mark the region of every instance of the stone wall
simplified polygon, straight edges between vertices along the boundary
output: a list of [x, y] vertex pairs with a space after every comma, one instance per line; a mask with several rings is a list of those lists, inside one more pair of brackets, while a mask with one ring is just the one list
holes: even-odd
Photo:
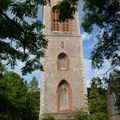
[[[69, 83], [71, 90], [71, 97], [69, 98], [71, 102], [71, 106], [68, 110], [63, 112], [66, 113], [69, 111], [72, 111], [79, 108], [83, 108], [87, 107], [86, 89], [84, 75], [83, 55], [82, 39], [81, 38], [79, 28], [78, 18], [77, 13], [74, 20], [70, 21], [70, 31], [68, 32], [55, 31], [51, 31], [51, 12], [52, 6], [54, 6], [57, 2], [57, 0], [52, 0], [51, 3], [51, 7], [47, 5], [44, 9], [44, 15], [45, 33], [49, 42], [48, 43], [48, 48], [47, 48], [45, 57], [44, 62], [44, 71], [42, 80], [41, 93], [41, 100], [40, 104], [41, 108], [41, 115], [46, 113], [50, 113], [54, 114], [61, 113], [58, 109], [58, 97], [57, 90], [58, 84], [62, 81], [60, 80], [65, 80]], [[59, 71], [57, 68], [57, 58], [60, 53], [64, 53], [68, 56], [69, 62], [69, 66], [67, 70]], [[61, 44], [64, 44], [64, 47], [61, 47]]]

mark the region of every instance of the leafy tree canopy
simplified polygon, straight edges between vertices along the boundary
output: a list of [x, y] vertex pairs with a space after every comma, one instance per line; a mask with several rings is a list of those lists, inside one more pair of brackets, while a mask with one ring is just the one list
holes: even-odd
[[[16, 62], [20, 61], [24, 63], [25, 64], [23, 68], [21, 70], [23, 74], [30, 73], [35, 70], [39, 69], [43, 70], [42, 63], [41, 65], [40, 58], [44, 57], [45, 50], [47, 46], [47, 39], [46, 41], [45, 36], [42, 32], [43, 25], [42, 24], [38, 19], [37, 21], [38, 8], [39, 10], [40, 5], [46, 5], [48, 2], [50, 5], [51, 0], [20, 0], [22, 1], [14, 0], [1, 0], [0, 3], [0, 59], [1, 63], [5, 61], [7, 65], [9, 64], [13, 69], [18, 63]], [[56, 6], [60, 13], [59, 16], [60, 21], [65, 21], [65, 19], [73, 19], [75, 13], [77, 9], [77, 4], [78, 0], [61, 0]]]
[[45, 0], [20, 0], [22, 1], [16, 0], [0, 0], [0, 60], [1, 62], [6, 61], [6, 64], [10, 64], [13, 69], [15, 65], [17, 65], [18, 60], [23, 62], [25, 65], [22, 69], [22, 73], [25, 74], [28, 72], [32, 72], [33, 70], [40, 69], [42, 70], [42, 65], [40, 61], [40, 58], [44, 56], [45, 49], [47, 46], [47, 40], [45, 39], [45, 35], [41, 32], [41, 28], [43, 28], [42, 23], [38, 20], [37, 19], [38, 10], [40, 5], [43, 4], [43, 5], [47, 3]]
[[[100, 31], [98, 35], [97, 36], [98, 41], [93, 50], [91, 54], [92, 64], [93, 68], [95, 68], [99, 69], [103, 67], [104, 67], [104, 62], [107, 61], [110, 63], [111, 67], [105, 74], [107, 74], [110, 70], [114, 71], [115, 70], [120, 71], [120, 0], [83, 0], [84, 2], [84, 9], [83, 9], [85, 13], [82, 25], [85, 31], [90, 33], [94, 28], [92, 27], [95, 25], [99, 27]], [[107, 80], [109, 87], [110, 87], [115, 90], [118, 97], [117, 102], [117, 103], [118, 108], [120, 104], [119, 99], [120, 98], [119, 95], [120, 93], [119, 88], [120, 84], [119, 79], [105, 78], [103, 79], [106, 80]]]
[[91, 86], [89, 90], [88, 101], [90, 114], [91, 120], [108, 120], [107, 105], [107, 94], [106, 90], [102, 88], [100, 81], [100, 79], [98, 79], [94, 78], [91, 82]]
[[29, 91], [32, 93], [36, 91], [38, 91], [39, 87], [38, 89], [38, 82], [35, 76], [34, 76], [30, 82], [29, 85]]
[[63, 0], [59, 2], [58, 3], [55, 7], [55, 10], [56, 8], [59, 12], [59, 21], [62, 22], [63, 22], [67, 19], [74, 19], [74, 14], [76, 13], [77, 9], [78, 0]]
[[[13, 72], [9, 72], [5, 71], [3, 74], [1, 79], [0, 80], [0, 116], [1, 120], [38, 120], [39, 118], [39, 108], [40, 94], [39, 90], [32, 92], [29, 89], [33, 86], [29, 86], [26, 81], [25, 81], [17, 74]], [[37, 88], [39, 87], [37, 86], [36, 86]]]
[[98, 69], [103, 67], [103, 64], [107, 59], [110, 63], [112, 68], [114, 68], [120, 66], [120, 29], [120, 1], [118, 0], [83, 0], [84, 2], [84, 9], [83, 9], [85, 13], [83, 20], [82, 26], [86, 32], [91, 32], [93, 28], [94, 25], [97, 25], [100, 29], [100, 31], [98, 35], [97, 36], [98, 41], [93, 50], [91, 56], [93, 68], [98, 68]]
[[7, 119], [11, 120], [18, 119], [22, 114], [22, 109], [24, 112], [25, 106], [24, 107], [26, 100], [27, 87], [22, 78], [18, 75], [13, 72], [4, 72], [3, 77], [2, 75], [2, 79], [0, 79], [0, 107], [1, 105], [0, 110], [0, 118], [4, 120], [8, 120]]

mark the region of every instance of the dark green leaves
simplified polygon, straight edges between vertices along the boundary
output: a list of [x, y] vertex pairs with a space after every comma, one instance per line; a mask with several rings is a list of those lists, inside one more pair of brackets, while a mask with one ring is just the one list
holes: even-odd
[[32, 73], [31, 72], [37, 69], [41, 69], [42, 68], [42, 64], [40, 62], [40, 58], [44, 57], [45, 50], [47, 46], [47, 41], [45, 38], [44, 34], [41, 32], [43, 28], [43, 26], [39, 19], [38, 21], [37, 18], [37, 17], [39, 6], [42, 4], [46, 4], [46, 1], [44, 0], [29, 0], [19, 1], [13, 0], [15, 1], [7, 0], [4, 1], [2, 0], [0, 6], [0, 60], [2, 61], [6, 61], [13, 69], [18, 63], [18, 61], [21, 61], [25, 63], [25, 67], [24, 65], [22, 69], [23, 74], [27, 74], [28, 72]]
[[89, 89], [88, 101], [89, 105], [89, 109], [91, 120], [108, 120], [107, 105], [107, 94], [106, 90], [101, 87], [100, 79], [98, 78], [96, 79], [94, 78], [91, 83], [91, 87]]
[[56, 8], [59, 12], [59, 18], [60, 22], [63, 22], [67, 19], [73, 19], [75, 14], [77, 10], [77, 4], [78, 0], [63, 0], [61, 1], [56, 5], [55, 10]]
[[3, 11], [7, 9], [9, 8], [7, 7], [11, 4], [11, 0], [0, 0], [0, 11], [3, 10]]
[[40, 94], [37, 81], [34, 77], [33, 80], [29, 83], [31, 84], [27, 84], [20, 76], [13, 72], [4, 72], [4, 73], [1, 79], [0, 80], [0, 118], [3, 120], [38, 120], [39, 118], [39, 106]]
[[77, 110], [76, 109], [73, 113], [73, 116], [74, 120], [90, 120], [90, 117], [87, 112], [84, 111], [80, 109]]
[[100, 32], [97, 36], [98, 41], [91, 54], [91, 56], [93, 68], [98, 68], [98, 69], [103, 67], [103, 62], [104, 64], [105, 60], [108, 60], [113, 68], [115, 68], [112, 66], [120, 66], [120, 53], [119, 55], [120, 49], [120, 13], [119, 15], [120, 9], [120, 1], [118, 0], [97, 0], [99, 1], [93, 0], [84, 0], [84, 10], [85, 14], [82, 25], [83, 25], [84, 30], [87, 32], [91, 32], [93, 28], [94, 25], [96, 25], [99, 27], [100, 31]]

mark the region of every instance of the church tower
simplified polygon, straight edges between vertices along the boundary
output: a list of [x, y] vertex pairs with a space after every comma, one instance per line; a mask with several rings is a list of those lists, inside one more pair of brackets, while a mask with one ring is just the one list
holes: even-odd
[[68, 120], [69, 118], [69, 114], [76, 109], [85, 108], [87, 107], [86, 89], [84, 76], [83, 63], [83, 53], [82, 40], [80, 34], [79, 22], [77, 13], [74, 20], [66, 20], [65, 22], [61, 23], [58, 22], [58, 12], [59, 11], [51, 9], [58, 3], [59, 0], [51, 0], [51, 6], [47, 5], [45, 6], [44, 11], [44, 21], [45, 29], [44, 31], [46, 36], [48, 40], [48, 48], [47, 48], [44, 60], [44, 71], [42, 76], [41, 91], [40, 112], [40, 116], [42, 116], [46, 114], [52, 114], [57, 119], [63, 119]]

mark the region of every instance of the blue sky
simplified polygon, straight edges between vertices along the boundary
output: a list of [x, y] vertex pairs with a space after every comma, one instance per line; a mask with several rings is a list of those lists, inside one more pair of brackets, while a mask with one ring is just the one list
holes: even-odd
[[[96, 42], [96, 38], [95, 37], [96, 35], [99, 31], [100, 30], [96, 27], [94, 27], [94, 29], [92, 33], [90, 34], [85, 33], [82, 27], [81, 26], [81, 22], [84, 15], [83, 11], [82, 10], [83, 3], [82, 0], [80, 0], [79, 3], [78, 10], [79, 14], [80, 28], [80, 32], [82, 37], [83, 43], [84, 60], [84, 64], [85, 78], [87, 86], [89, 86], [89, 83], [91, 79], [95, 76], [97, 76], [101, 74], [105, 73], [106, 69], [109, 69], [106, 67], [104, 69], [97, 71], [99, 70], [95, 70], [91, 69], [91, 60], [88, 58], [90, 58], [90, 54], [93, 49], [94, 46]], [[35, 71], [31, 74], [27, 74], [26, 76], [22, 76], [21, 71], [20, 73], [20, 69], [23, 65], [23, 63], [19, 62], [17, 67], [12, 71], [14, 71], [21, 75], [25, 80], [30, 81], [34, 75], [40, 83], [41, 81], [41, 72], [39, 70]], [[42, 12], [40, 11], [43, 9], [39, 9], [38, 16], [38, 20], [42, 20], [43, 16]], [[109, 65], [106, 61], [105, 66], [107, 66], [109, 67]], [[10, 68], [9, 70], [11, 70]]]

